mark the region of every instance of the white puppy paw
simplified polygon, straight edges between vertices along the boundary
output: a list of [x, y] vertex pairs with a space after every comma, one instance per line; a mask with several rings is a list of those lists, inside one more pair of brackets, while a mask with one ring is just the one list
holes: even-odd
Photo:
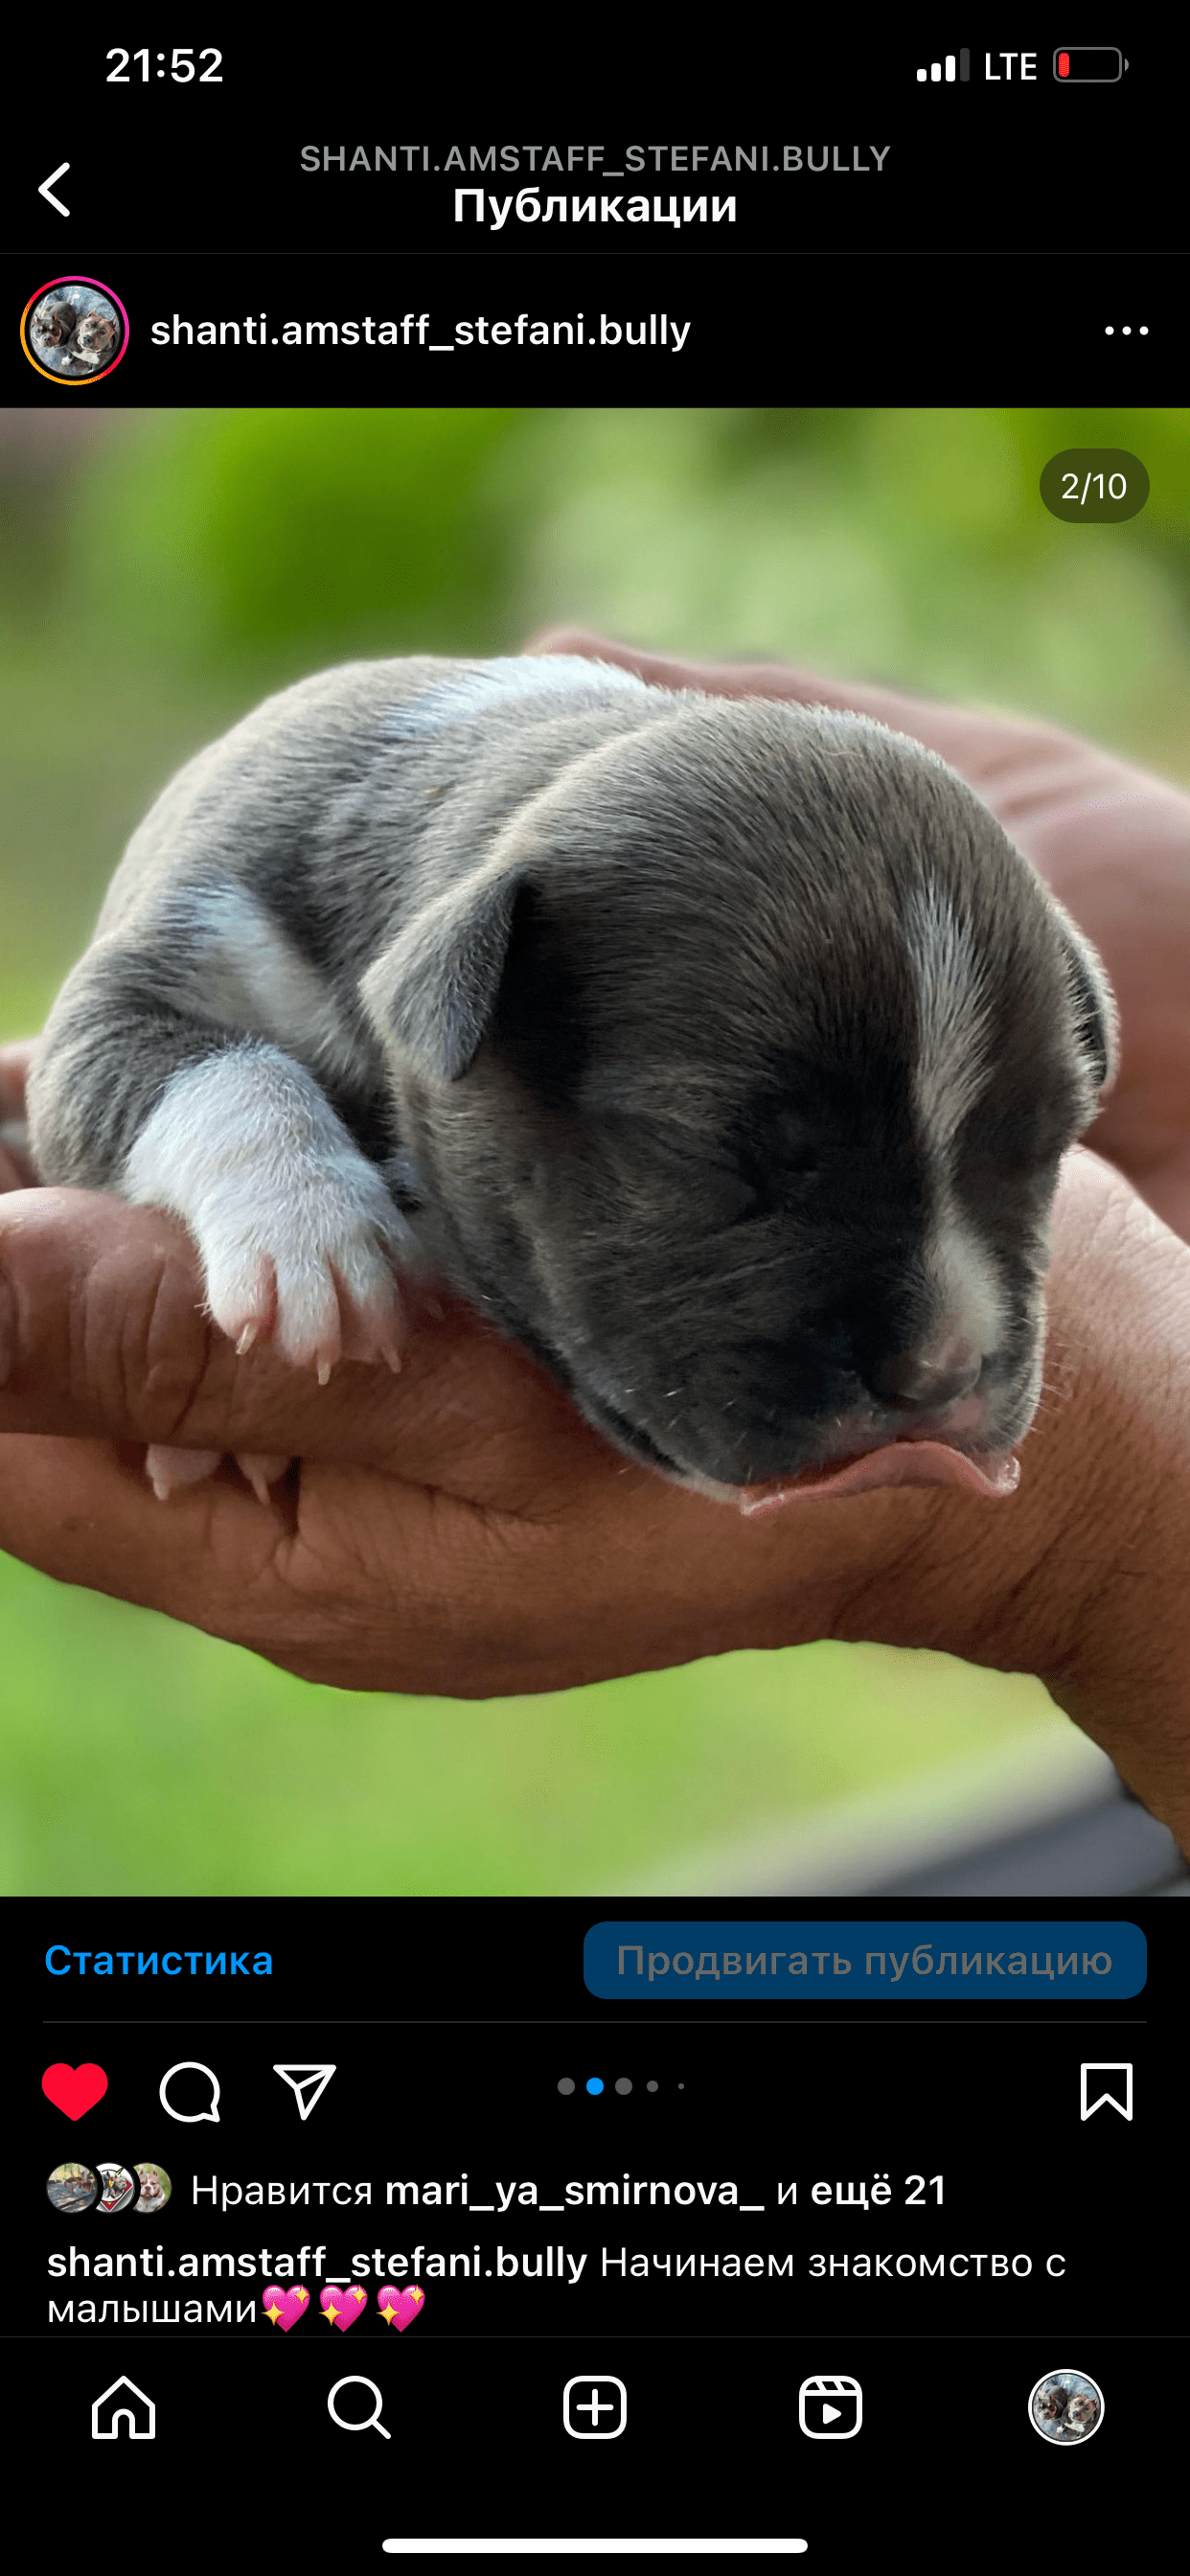
[[340, 1357], [400, 1367], [403, 1315], [394, 1266], [407, 1230], [378, 1170], [365, 1158], [311, 1076], [271, 1045], [233, 1046], [174, 1077], [127, 1158], [123, 1194], [136, 1203], [166, 1207], [186, 1221], [203, 1257], [208, 1311], [241, 1353], [270, 1339], [291, 1364], [313, 1366], [323, 1384]]

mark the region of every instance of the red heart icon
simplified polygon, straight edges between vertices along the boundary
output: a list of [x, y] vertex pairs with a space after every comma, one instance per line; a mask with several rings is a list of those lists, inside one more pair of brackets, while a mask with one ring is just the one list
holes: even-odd
[[47, 2068], [42, 2079], [42, 2089], [50, 2101], [72, 2120], [76, 2120], [101, 2099], [108, 2089], [108, 2079], [104, 2070], [94, 2062], [86, 2062], [74, 2068], [62, 2061]]

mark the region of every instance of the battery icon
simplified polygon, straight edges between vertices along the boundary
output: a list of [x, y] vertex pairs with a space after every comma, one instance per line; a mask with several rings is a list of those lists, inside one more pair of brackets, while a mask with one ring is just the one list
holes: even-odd
[[1119, 81], [1127, 65], [1119, 48], [1112, 46], [1064, 48], [1056, 50], [1054, 57], [1054, 77], [1063, 82], [1108, 83]]

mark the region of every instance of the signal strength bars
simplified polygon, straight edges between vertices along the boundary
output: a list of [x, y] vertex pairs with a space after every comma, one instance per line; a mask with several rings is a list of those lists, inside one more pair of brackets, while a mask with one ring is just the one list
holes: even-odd
[[935, 61], [927, 66], [919, 66], [916, 71], [916, 78], [919, 83], [944, 81], [951, 83], [958, 79], [965, 83], [970, 77], [970, 49], [962, 48], [957, 57], [953, 54], [946, 55], [942, 61]]

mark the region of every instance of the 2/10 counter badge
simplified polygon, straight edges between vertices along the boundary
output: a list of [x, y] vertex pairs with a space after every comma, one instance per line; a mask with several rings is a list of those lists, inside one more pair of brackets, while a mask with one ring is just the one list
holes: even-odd
[[1046, 463], [1040, 479], [1040, 496], [1049, 513], [1068, 524], [1122, 522], [1138, 515], [1149, 497], [1150, 479], [1144, 464], [1131, 452], [1110, 448], [1078, 448], [1060, 452]]

